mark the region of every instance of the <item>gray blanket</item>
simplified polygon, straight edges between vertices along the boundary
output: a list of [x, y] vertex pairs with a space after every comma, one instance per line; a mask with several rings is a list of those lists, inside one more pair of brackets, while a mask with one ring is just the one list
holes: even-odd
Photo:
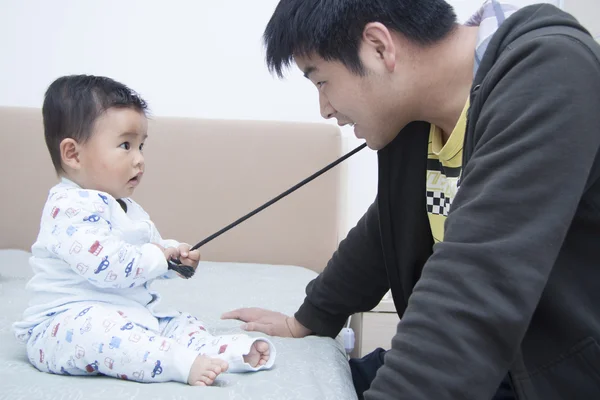
[[[318, 337], [310, 337], [302, 339], [272, 338], [277, 350], [276, 364], [273, 370], [242, 374], [221, 374], [213, 387], [192, 387], [179, 383], [165, 383], [145, 384], [104, 377], [77, 377], [53, 375], [39, 372], [29, 364], [25, 352], [25, 347], [16, 341], [11, 330], [12, 321], [19, 318], [27, 303], [28, 294], [25, 290], [25, 285], [32, 272], [28, 264], [29, 253], [12, 250], [0, 250], [0, 371], [0, 400], [39, 399], [65, 400], [70, 399], [170, 399], [174, 400], [201, 399], [289, 400], [294, 399], [337, 400], [356, 399], [348, 364], [341, 341]], [[312, 271], [299, 267], [246, 264], [202, 262], [195, 277], [190, 281], [176, 280], [156, 282], [153, 287], [161, 292], [165, 304], [190, 312], [206, 323], [214, 334], [229, 334], [239, 332], [240, 321], [223, 321], [218, 318], [225, 311], [240, 307], [254, 306], [267, 308], [290, 314], [296, 310], [304, 298], [304, 287], [316, 275]]]

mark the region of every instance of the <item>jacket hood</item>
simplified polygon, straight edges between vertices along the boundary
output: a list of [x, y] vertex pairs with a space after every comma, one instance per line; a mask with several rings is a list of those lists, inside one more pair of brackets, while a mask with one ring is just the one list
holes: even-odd
[[499, 57], [509, 44], [520, 37], [532, 31], [542, 28], [552, 26], [557, 26], [572, 27], [592, 36], [573, 16], [550, 4], [538, 4], [524, 7], [519, 10], [506, 19], [500, 26], [492, 38], [486, 50], [474, 80], [474, 85], [480, 84]]

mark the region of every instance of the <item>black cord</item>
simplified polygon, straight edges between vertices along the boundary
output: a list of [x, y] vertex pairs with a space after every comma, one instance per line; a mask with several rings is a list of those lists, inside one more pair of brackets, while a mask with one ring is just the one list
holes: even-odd
[[[329, 170], [366, 147], [366, 142], [345, 155], [341, 157], [307, 178], [256, 209], [228, 225], [222, 229], [199, 242], [189, 250], [192, 251], [197, 249], [238, 225], [248, 219], [257, 214], [266, 208], [295, 191]], [[182, 265], [178, 259], [169, 260], [169, 269], [174, 270], [187, 278], [191, 277], [194, 272], [193, 268], [188, 266]]]
[[355, 149], [322, 169], [299, 183], [276, 197], [244, 216], [233, 222], [229, 225], [198, 243], [189, 250], [195, 250], [236, 226], [288, 195], [316, 178], [356, 153], [366, 147], [366, 143], [365, 143]]

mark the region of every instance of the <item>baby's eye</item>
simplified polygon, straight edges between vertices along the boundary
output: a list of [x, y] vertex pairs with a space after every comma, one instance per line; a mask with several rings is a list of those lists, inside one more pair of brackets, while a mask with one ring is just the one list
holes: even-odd
[[123, 143], [118, 147], [125, 149], [125, 150], [129, 150], [130, 148], [130, 144], [129, 142], [125, 142]]
[[140, 143], [139, 150], [142, 151], [143, 151], [144, 145], [144, 143], [142, 143], [141, 145]]

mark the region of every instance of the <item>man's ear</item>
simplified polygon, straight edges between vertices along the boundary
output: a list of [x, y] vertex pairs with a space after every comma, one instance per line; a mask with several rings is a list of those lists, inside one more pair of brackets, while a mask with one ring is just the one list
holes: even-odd
[[75, 170], [80, 168], [80, 163], [79, 144], [74, 139], [70, 138], [66, 138], [61, 141], [60, 146], [60, 150], [61, 160], [64, 165], [70, 168]]
[[375, 55], [379, 60], [383, 61], [384, 65], [388, 72], [392, 72], [395, 70], [396, 62], [396, 47], [389, 29], [384, 25], [378, 22], [371, 22], [366, 25], [363, 31], [363, 44], [369, 52], [371, 54]]

